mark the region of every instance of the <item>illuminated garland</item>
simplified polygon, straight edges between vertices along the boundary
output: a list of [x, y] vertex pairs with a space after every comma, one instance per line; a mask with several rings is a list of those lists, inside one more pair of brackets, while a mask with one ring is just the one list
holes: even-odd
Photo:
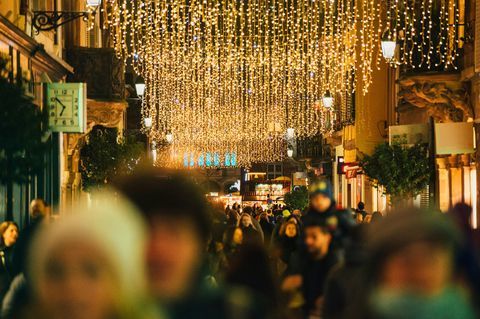
[[[380, 1], [368, 0], [244, 0], [145, 0], [141, 1], [119, 0], [107, 0], [106, 18], [117, 54], [145, 79], [146, 87], [142, 110], [143, 118], [152, 118], [153, 126], [145, 129], [153, 140], [165, 141], [167, 134], [173, 134], [176, 156], [163, 157], [162, 163], [166, 163], [168, 157], [175, 166], [184, 160], [177, 154], [191, 154], [195, 157], [208, 153], [228, 154], [235, 151], [239, 165], [248, 165], [252, 162], [280, 160], [285, 154], [283, 138], [288, 127], [294, 129], [296, 138], [306, 138], [320, 134], [331, 134], [336, 127], [351, 122], [351, 95], [361, 80], [362, 94], [368, 92], [374, 68], [378, 67], [382, 31], [389, 38], [403, 43], [399, 63], [414, 65], [415, 53], [429, 51], [421, 65], [445, 64], [452, 66], [456, 55], [455, 25], [458, 20], [458, 9], [455, 0], [440, 0], [440, 26], [433, 30], [433, 0], [389, 0], [384, 12]], [[335, 108], [326, 110], [319, 102], [327, 93], [336, 97]], [[421, 31], [421, 44], [414, 44], [418, 36], [414, 28]], [[440, 35], [438, 44], [430, 36], [435, 32]], [[438, 51], [440, 57], [436, 63], [433, 56]], [[275, 147], [268, 147], [270, 141], [275, 141]], [[386, 24], [379, 18], [386, 14]]]
[[429, 69], [436, 69], [440, 68], [447, 69], [457, 69], [456, 62], [458, 57], [459, 39], [458, 31], [459, 19], [459, 9], [458, 0], [389, 0], [387, 4], [387, 14], [386, 31], [383, 38], [394, 41], [400, 46], [400, 51], [397, 59], [391, 62], [398, 65], [405, 65], [414, 69], [424, 68]]

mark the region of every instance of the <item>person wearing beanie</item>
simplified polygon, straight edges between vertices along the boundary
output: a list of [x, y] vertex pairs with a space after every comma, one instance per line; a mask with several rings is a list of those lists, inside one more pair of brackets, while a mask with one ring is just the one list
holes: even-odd
[[32, 292], [31, 303], [26, 307], [15, 309], [13, 317], [30, 318], [73, 318], [80, 319], [163, 318], [154, 303], [149, 301], [144, 257], [145, 251], [146, 228], [134, 207], [126, 201], [110, 193], [94, 194], [98, 204], [91, 208], [78, 207], [58, 221], [50, 225], [42, 225], [35, 235], [29, 257], [30, 262], [25, 275]]
[[306, 215], [314, 215], [322, 219], [327, 223], [329, 228], [333, 235], [334, 249], [340, 253], [343, 248], [351, 230], [354, 228], [356, 224], [349, 210], [342, 209], [338, 209], [334, 198], [332, 184], [327, 180], [323, 179], [321, 180], [315, 181], [310, 185], [309, 190], [310, 204]]
[[431, 211], [412, 208], [406, 210], [392, 212], [384, 218], [368, 226], [366, 242], [366, 259], [361, 276], [362, 280], [362, 291], [356, 294], [357, 298], [351, 304], [347, 318], [370, 319], [402, 319], [415, 318], [419, 319], [440, 318], [471, 319], [478, 318], [479, 312], [476, 308], [478, 298], [471, 286], [471, 282], [465, 281], [461, 268], [456, 256], [464, 244], [461, 235], [445, 214]]

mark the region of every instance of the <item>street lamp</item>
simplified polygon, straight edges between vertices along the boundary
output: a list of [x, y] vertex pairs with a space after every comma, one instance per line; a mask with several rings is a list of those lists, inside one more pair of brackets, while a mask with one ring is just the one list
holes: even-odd
[[381, 41], [382, 53], [382, 54], [387, 61], [392, 61], [395, 55], [396, 47], [396, 41], [394, 41], [390, 39], [386, 39]]
[[293, 149], [289, 148], [287, 151], [287, 154], [289, 158], [292, 158], [293, 157], [293, 153], [294, 153]]
[[286, 133], [287, 140], [288, 139], [293, 139], [295, 135], [295, 131], [294, 128], [287, 128]]
[[86, 2], [87, 6], [92, 7], [96, 7], [100, 6], [102, 1], [100, 0], [86, 0]]
[[325, 108], [330, 108], [332, 107], [334, 102], [334, 98], [333, 97], [329, 91], [328, 90], [322, 98], [322, 101]]
[[135, 85], [136, 92], [139, 97], [143, 97], [144, 95], [146, 86], [143, 80], [144, 79], [140, 79]]
[[167, 133], [166, 136], [166, 141], [170, 144], [173, 142], [174, 138], [172, 133]]
[[144, 120], [144, 124], [146, 128], [150, 129], [153, 125], [153, 119], [150, 117], [145, 117]]

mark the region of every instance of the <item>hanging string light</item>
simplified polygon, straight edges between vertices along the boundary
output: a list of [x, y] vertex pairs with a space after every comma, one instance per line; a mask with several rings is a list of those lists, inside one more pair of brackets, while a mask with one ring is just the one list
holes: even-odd
[[[405, 65], [413, 69], [434, 69], [442, 68], [446, 70], [451, 69], [457, 69], [456, 61], [458, 57], [459, 39], [458, 31], [459, 17], [458, 0], [388, 0], [386, 6], [386, 29], [382, 43], [385, 58], [394, 65]], [[395, 47], [399, 47], [398, 58], [394, 57]]]
[[[198, 142], [189, 149], [202, 150], [217, 147], [217, 151], [226, 153], [243, 141], [252, 141], [251, 145], [263, 145], [284, 135], [286, 128], [293, 128], [298, 139], [316, 135], [324, 130], [320, 115], [314, 104], [328, 92], [350, 94], [355, 88], [357, 25], [376, 10], [371, 1], [357, 0], [361, 9], [358, 13], [356, 2], [325, 0], [306, 2], [272, 0], [268, 1], [240, 1], [228, 0], [218, 1], [192, 0], [188, 1], [168, 0], [164, 1], [146, 0], [140, 3], [123, 0], [109, 0], [107, 22], [111, 28], [116, 52], [145, 79], [146, 86], [143, 104], [143, 118], [153, 118], [153, 125], [148, 131], [153, 139], [165, 140], [168, 131], [174, 134], [176, 144], [185, 146], [194, 140]], [[281, 158], [286, 150], [261, 157], [243, 146], [239, 150], [245, 153], [246, 161]], [[368, 52], [373, 46], [369, 44], [362, 49], [361, 69], [366, 73], [371, 72], [371, 63], [366, 62], [374, 55]], [[376, 32], [372, 18], [362, 25], [363, 39], [373, 38]], [[368, 82], [372, 79], [367, 74], [363, 79]]]

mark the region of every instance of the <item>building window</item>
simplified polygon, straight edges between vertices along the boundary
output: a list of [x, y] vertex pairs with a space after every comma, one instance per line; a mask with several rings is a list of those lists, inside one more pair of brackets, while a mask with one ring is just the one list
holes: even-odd
[[283, 164], [269, 164], [267, 167], [267, 179], [269, 180], [273, 180], [279, 177], [283, 176]]

